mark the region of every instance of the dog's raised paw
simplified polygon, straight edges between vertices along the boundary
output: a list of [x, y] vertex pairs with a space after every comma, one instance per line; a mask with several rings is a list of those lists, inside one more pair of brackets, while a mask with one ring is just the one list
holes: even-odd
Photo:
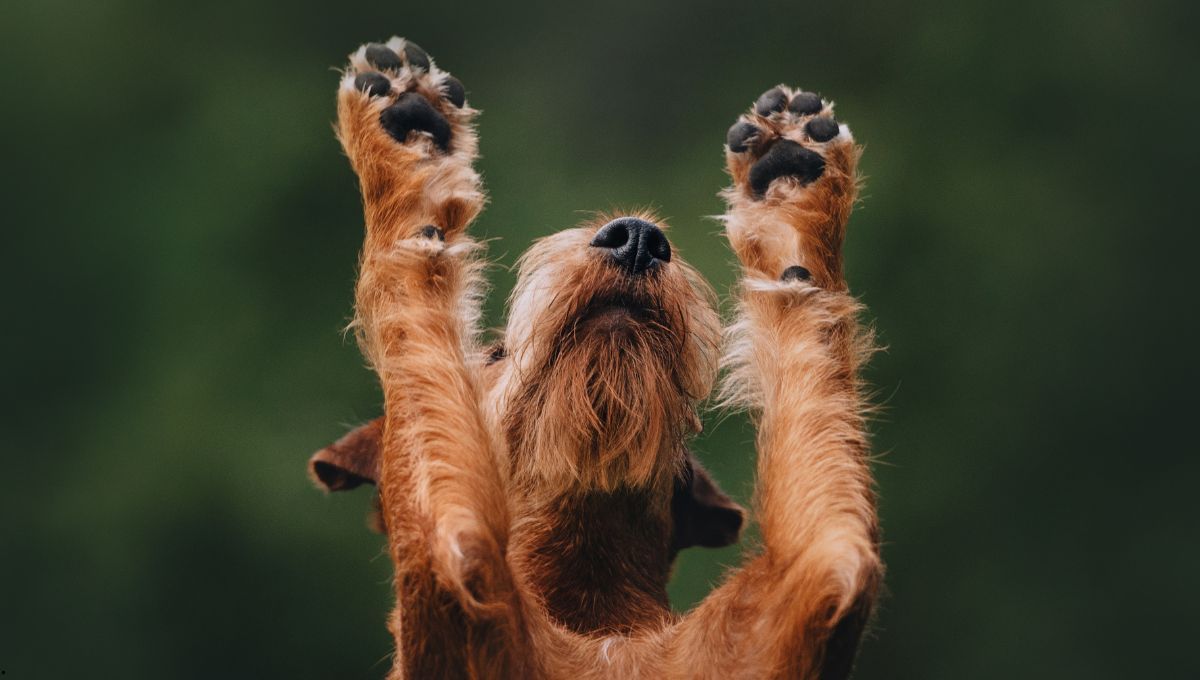
[[815, 182], [827, 173], [828, 148], [840, 144], [853, 144], [848, 130], [834, 119], [832, 104], [814, 93], [779, 85], [768, 90], [758, 97], [748, 112], [740, 117], [727, 132], [726, 145], [731, 171], [737, 184], [755, 200], [765, 199], [771, 186], [780, 180], [804, 187]]
[[364, 106], [378, 112], [375, 116], [378, 125], [400, 144], [414, 144], [426, 138], [441, 152], [450, 152], [454, 143], [456, 118], [468, 115], [465, 88], [457, 78], [439, 69], [427, 52], [417, 44], [402, 38], [394, 37], [384, 43], [366, 43], [351, 55], [342, 88], [345, 98], [359, 97], [349, 102], [355, 109]]

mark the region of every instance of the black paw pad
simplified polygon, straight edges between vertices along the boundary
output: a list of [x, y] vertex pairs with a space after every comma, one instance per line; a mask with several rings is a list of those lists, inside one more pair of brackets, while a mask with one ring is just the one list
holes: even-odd
[[390, 106], [379, 115], [381, 124], [391, 136], [402, 143], [406, 141], [407, 135], [412, 129], [430, 133], [436, 145], [443, 150], [447, 149], [450, 139], [451, 129], [447, 120], [422, 96], [411, 91], [402, 95]]
[[809, 137], [818, 142], [826, 142], [836, 137], [839, 132], [839, 126], [833, 118], [826, 116], [822, 116], [810, 120], [805, 126], [805, 130]]
[[821, 99], [817, 94], [809, 92], [801, 92], [793, 97], [791, 101], [788, 105], [788, 109], [792, 112], [801, 115], [809, 115], [819, 113], [823, 108], [823, 103]]
[[430, 66], [430, 60], [428, 55], [422, 47], [410, 41], [406, 41], [404, 49], [405, 56], [410, 67], [423, 69], [427, 71]]
[[819, 154], [787, 139], [779, 141], [757, 162], [751, 168], [749, 174], [750, 188], [755, 196], [762, 197], [772, 182], [778, 178], [787, 176], [796, 177], [803, 186], [821, 177], [825, 164], [824, 159]]
[[355, 88], [366, 93], [371, 96], [382, 96], [387, 94], [391, 88], [391, 84], [388, 78], [382, 74], [377, 72], [364, 72], [355, 77], [354, 84]]
[[489, 350], [485, 365], [491, 365], [507, 357], [506, 347], [501, 343], [497, 343]]
[[794, 265], [785, 269], [782, 274], [780, 280], [785, 282], [792, 281], [806, 281], [811, 278], [811, 274], [807, 268], [799, 265]]
[[398, 54], [384, 44], [376, 43], [371, 43], [366, 46], [365, 53], [366, 60], [373, 66], [381, 70], [397, 70], [402, 67], [402, 62]]
[[726, 142], [730, 150], [737, 153], [746, 151], [749, 147], [751, 138], [759, 133], [759, 129], [755, 126], [747, 122], [737, 122], [727, 132]]
[[765, 92], [757, 99], [754, 107], [757, 114], [762, 116], [766, 116], [783, 110], [787, 104], [787, 95], [779, 88], [774, 88]]
[[433, 239], [435, 238], [440, 241], [445, 241], [445, 231], [433, 225], [425, 225], [419, 232], [420, 236], [427, 239]]
[[456, 78], [452, 76], [447, 76], [440, 86], [441, 90], [447, 99], [457, 108], [462, 108], [465, 102], [465, 89], [462, 83]]

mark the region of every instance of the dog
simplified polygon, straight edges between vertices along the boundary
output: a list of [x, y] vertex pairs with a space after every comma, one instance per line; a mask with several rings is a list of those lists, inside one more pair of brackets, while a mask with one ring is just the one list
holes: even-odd
[[[478, 142], [465, 87], [412, 41], [396, 38], [356, 49], [337, 88], [337, 135], [359, 179], [366, 225], [352, 326], [383, 390], [384, 415], [312, 456], [309, 473], [328, 491], [377, 484], [379, 521], [394, 568], [395, 607], [388, 623], [396, 643], [391, 678], [847, 678], [884, 573], [865, 422], [868, 407], [860, 372], [874, 345], [843, 275], [842, 243], [859, 187], [856, 166], [861, 150], [821, 96], [780, 85], [766, 91], [726, 133], [725, 233], [741, 267], [736, 320], [723, 330], [712, 288], [672, 248], [665, 223], [649, 212], [603, 215], [538, 241], [521, 257], [501, 341], [484, 346], [478, 330], [483, 286], [481, 247], [466, 232], [486, 201], [474, 160]], [[727, 496], [686, 448], [688, 439], [700, 430], [699, 407], [711, 403], [750, 411], [757, 427], [757, 487], [754, 508], [762, 544], [700, 604], [682, 616], [670, 610], [665, 587], [677, 552], [691, 546], [722, 546], [736, 542], [746, 512]]]

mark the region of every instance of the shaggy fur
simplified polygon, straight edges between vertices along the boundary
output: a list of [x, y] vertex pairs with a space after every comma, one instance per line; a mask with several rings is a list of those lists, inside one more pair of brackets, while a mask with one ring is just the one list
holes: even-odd
[[[311, 472], [328, 489], [378, 482], [382, 522], [394, 566], [396, 605], [389, 625], [397, 643], [391, 677], [582, 678], [834, 678], [847, 676], [882, 575], [859, 371], [871, 344], [856, 322], [861, 306], [846, 292], [841, 253], [845, 227], [855, 199], [858, 150], [844, 125], [825, 142], [805, 132], [812, 110], [751, 111], [742, 117], [753, 140], [725, 152], [733, 185], [727, 192], [726, 234], [743, 267], [737, 315], [723, 342], [713, 292], [677, 255], [644, 276], [627, 275], [590, 241], [609, 215], [538, 241], [522, 258], [502, 344], [485, 350], [476, 341], [482, 280], [480, 250], [465, 229], [485, 203], [475, 159], [474, 109], [461, 103], [461, 87], [411, 43], [393, 37], [388, 54], [365, 46], [352, 55], [338, 94], [338, 136], [361, 183], [366, 227], [356, 295], [356, 331], [384, 391], [385, 416], [314, 456]], [[763, 546], [692, 611], [682, 616], [670, 612], [665, 587], [676, 552], [690, 545], [723, 545], [735, 540], [743, 515], [686, 451], [685, 440], [700, 428], [696, 408], [712, 391], [720, 362], [727, 368], [723, 400], [753, 412], [758, 429], [756, 514]], [[779, 140], [790, 140], [824, 159], [818, 180], [794, 174], [773, 179], [765, 192], [750, 188], [754, 164]], [[406, 114], [390, 107], [406, 92], [417, 92], [437, 113], [422, 112], [419, 125], [444, 118], [451, 132], [433, 131], [388, 124]], [[819, 116], [832, 117], [831, 105], [821, 102]], [[394, 65], [370, 55], [397, 54]], [[798, 92], [780, 87], [785, 102]]]

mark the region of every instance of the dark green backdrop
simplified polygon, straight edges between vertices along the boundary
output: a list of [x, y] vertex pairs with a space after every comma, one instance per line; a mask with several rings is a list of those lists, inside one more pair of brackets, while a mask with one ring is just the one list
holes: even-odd
[[[732, 118], [768, 86], [784, 81], [826, 93], [866, 147], [867, 193], [851, 224], [847, 266], [888, 347], [870, 371], [886, 409], [876, 428], [889, 592], [860, 661], [858, 678], [1123, 678], [1200, 676], [1192, 649], [1199, 533], [1194, 509], [1195, 304], [1193, 290], [1197, 5], [1131, 1], [657, 3], [620, 0], [599, 6], [462, 2], [11, 0], [0, 5], [0, 60], [3, 217], [3, 532], [0, 553], [0, 670], [9, 678], [381, 678], [388, 665], [389, 564], [363, 522], [368, 494], [322, 497], [303, 476], [307, 454], [378, 411], [379, 394], [353, 343], [343, 339], [361, 230], [356, 184], [331, 134], [336, 68], [357, 44], [396, 33], [416, 39], [465, 82], [481, 117], [483, 169], [493, 201], [477, 227], [505, 266], [535, 237], [575, 223], [584, 209], [651, 204], [671, 219], [674, 244], [724, 292], [732, 282], [731, 254], [718, 235], [723, 135]], [[750, 488], [753, 437], [742, 418], [710, 417], [696, 448], [718, 477], [744, 500]], [[739, 551], [686, 552], [671, 591], [678, 608], [698, 601]], [[500, 300], [513, 279], [502, 266], [493, 275]]]

